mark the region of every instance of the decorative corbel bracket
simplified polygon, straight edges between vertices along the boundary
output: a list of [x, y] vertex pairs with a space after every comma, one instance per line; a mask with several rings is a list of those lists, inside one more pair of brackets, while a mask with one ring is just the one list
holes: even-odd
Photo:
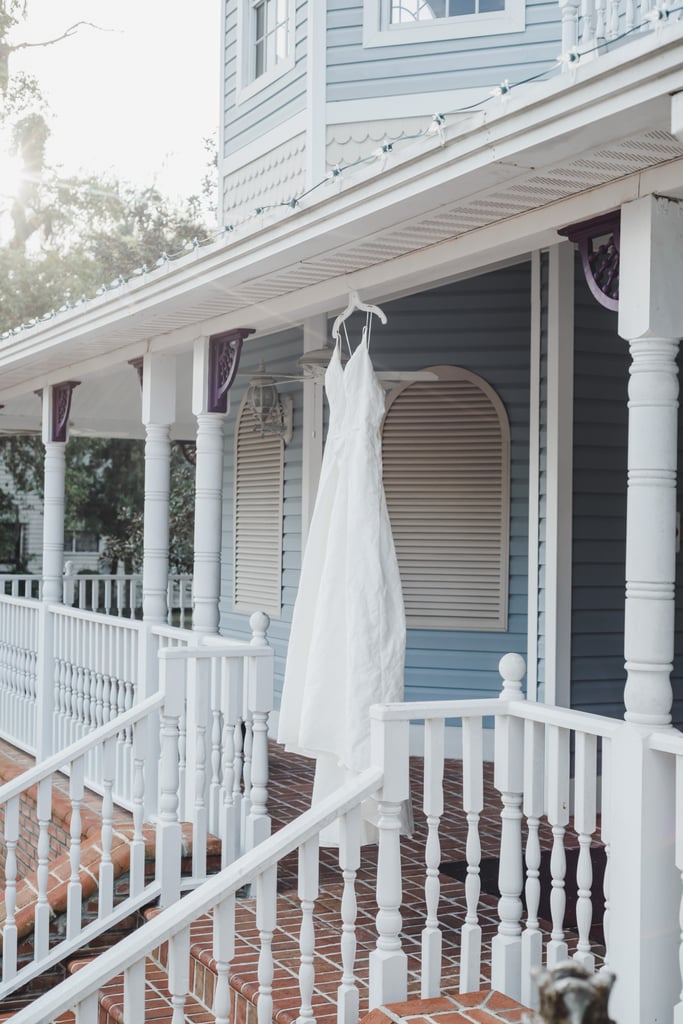
[[66, 381], [52, 386], [52, 402], [50, 428], [50, 440], [54, 442], [65, 442], [67, 438], [67, 429], [73, 390], [81, 382], [77, 381]]
[[210, 336], [209, 344], [208, 377], [208, 412], [226, 414], [228, 392], [233, 383], [238, 370], [243, 341], [250, 335], [256, 332], [252, 328], [238, 328], [233, 330]]
[[143, 357], [138, 357], [128, 361], [129, 365], [135, 370], [137, 375], [140, 388], [142, 391], [143, 383], [143, 369], [144, 361]]
[[559, 234], [578, 244], [585, 277], [589, 288], [595, 299], [606, 308], [617, 312], [619, 303], [620, 220], [620, 211], [616, 210], [597, 218], [574, 224], [559, 230]]

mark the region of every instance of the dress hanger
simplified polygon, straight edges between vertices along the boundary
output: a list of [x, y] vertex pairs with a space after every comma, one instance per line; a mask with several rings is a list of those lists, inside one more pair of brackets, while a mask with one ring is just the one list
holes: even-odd
[[371, 321], [371, 315], [377, 316], [382, 324], [386, 325], [387, 321], [387, 317], [379, 307], [362, 302], [357, 292], [353, 291], [349, 293], [349, 300], [346, 308], [335, 320], [332, 329], [332, 337], [339, 345], [341, 341], [341, 328], [343, 327], [347, 345], [350, 353], [351, 349], [345, 325], [345, 322], [352, 313], [356, 311], [361, 311], [367, 313], [365, 329], [369, 340]]

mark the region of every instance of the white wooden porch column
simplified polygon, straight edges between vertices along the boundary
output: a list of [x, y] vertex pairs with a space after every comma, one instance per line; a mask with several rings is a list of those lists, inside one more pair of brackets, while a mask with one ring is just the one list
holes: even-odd
[[683, 205], [670, 199], [649, 196], [623, 206], [621, 216], [619, 334], [629, 342], [632, 359], [629, 390], [629, 416], [625, 632], [626, 683], [624, 695], [626, 726], [612, 744], [609, 802], [611, 851], [610, 876], [609, 963], [617, 978], [609, 1011], [616, 1021], [668, 1020], [681, 989], [678, 969], [680, 881], [674, 862], [674, 765], [648, 748], [648, 735], [655, 729], [670, 729], [672, 697], [670, 678], [674, 645], [674, 599], [678, 381], [676, 361], [679, 339], [683, 334]]
[[[302, 550], [304, 549], [307, 538], [316, 498], [322, 462], [323, 444], [323, 399], [324, 387], [322, 379], [304, 379], [303, 388], [303, 419], [304, 425], [302, 459], [302, 512], [301, 516]], [[304, 353], [321, 348], [325, 345], [327, 334], [327, 317], [323, 315], [305, 320], [303, 327], [303, 347]]]
[[45, 447], [44, 468], [44, 503], [42, 581], [42, 603], [40, 615], [36, 673], [37, 679], [36, 710], [36, 751], [39, 760], [52, 753], [53, 743], [54, 682], [53, 625], [48, 605], [62, 602], [63, 586], [62, 578], [64, 539], [65, 488], [65, 452], [72, 392], [77, 382], [70, 381], [46, 387], [42, 394], [42, 439]]
[[143, 588], [143, 618], [150, 624], [167, 622], [167, 594], [169, 563], [170, 436], [170, 428], [175, 419], [176, 389], [176, 372], [175, 357], [148, 354], [143, 358], [142, 375], [142, 420], [146, 430], [145, 449]]
[[209, 382], [210, 338], [201, 338], [195, 343], [193, 366], [193, 412], [197, 419], [195, 485], [195, 506], [192, 629], [200, 633], [213, 634], [218, 633], [219, 617], [221, 536], [222, 526], [222, 491], [224, 435], [224, 413], [209, 411]]
[[254, 331], [249, 328], [239, 328], [216, 335], [197, 339], [194, 346], [192, 408], [197, 420], [196, 453], [193, 594], [193, 630], [199, 633], [216, 634], [219, 626], [220, 562], [221, 551], [224, 420], [230, 409], [229, 391], [238, 368], [243, 340]]
[[42, 573], [43, 578], [42, 595], [43, 601], [53, 603], [62, 601], [62, 584], [64, 536], [65, 490], [65, 449], [68, 436], [68, 420], [71, 403], [71, 394], [77, 382], [70, 381], [47, 387], [42, 393], [42, 439], [45, 447], [44, 478], [43, 558]]

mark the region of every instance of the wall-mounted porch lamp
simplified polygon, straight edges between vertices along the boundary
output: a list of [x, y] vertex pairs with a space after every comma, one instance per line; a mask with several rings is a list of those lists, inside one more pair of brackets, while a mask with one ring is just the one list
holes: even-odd
[[274, 379], [266, 370], [263, 360], [258, 370], [251, 379], [247, 391], [246, 402], [255, 420], [261, 436], [270, 433], [280, 436], [287, 445], [291, 439], [293, 426], [293, 403], [291, 397], [279, 395]]

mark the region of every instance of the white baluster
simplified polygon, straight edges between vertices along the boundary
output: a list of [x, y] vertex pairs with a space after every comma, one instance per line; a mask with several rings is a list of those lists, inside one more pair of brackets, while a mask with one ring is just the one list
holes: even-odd
[[608, 19], [607, 23], [608, 31], [608, 37], [612, 39], [616, 37], [619, 33], [619, 0], [607, 0], [608, 6]]
[[591, 952], [590, 933], [592, 918], [591, 892], [593, 879], [591, 852], [591, 842], [596, 824], [597, 737], [577, 732], [575, 738], [575, 776], [574, 825], [579, 841], [579, 852], [577, 868], [577, 902], [576, 913], [579, 936], [577, 947], [574, 957], [588, 970], [593, 972], [595, 959]]
[[341, 944], [342, 972], [341, 983], [337, 991], [337, 1024], [357, 1024], [359, 1012], [359, 993], [355, 978], [357, 901], [355, 890], [355, 881], [360, 862], [360, 840], [361, 820], [360, 805], [351, 809], [340, 821], [339, 863], [344, 882], [341, 906], [342, 929]]
[[37, 789], [37, 814], [39, 831], [37, 847], [37, 880], [38, 892], [34, 920], [34, 958], [38, 962], [47, 956], [49, 947], [49, 934], [50, 908], [47, 895], [49, 878], [49, 828], [51, 820], [51, 803], [52, 781], [50, 777], [39, 781]]
[[[676, 866], [683, 882], [683, 812], [681, 808], [681, 798], [683, 794], [683, 756], [676, 756], [675, 779], [676, 806], [675, 817], [675, 858]], [[683, 982], [683, 896], [681, 896], [679, 912], [680, 939], [679, 944], [679, 972]], [[674, 1008], [673, 1020], [674, 1024], [683, 1024], [683, 987], [679, 997], [679, 1001]]]
[[[253, 742], [252, 721], [248, 710], [248, 706], [245, 702], [243, 714], [242, 729], [243, 736], [242, 755], [242, 779], [241, 822], [242, 852], [248, 849], [247, 842], [247, 824], [250, 813], [252, 784], [251, 780], [252, 770], [252, 756]], [[244, 683], [248, 685], [246, 678]]]
[[[462, 720], [463, 754], [463, 809], [467, 815], [468, 827], [466, 847], [467, 875], [465, 885], [467, 912], [462, 931], [460, 985], [458, 990], [462, 993], [480, 990], [481, 958], [481, 929], [478, 919], [478, 907], [480, 896], [480, 874], [481, 846], [479, 832], [479, 820], [483, 805], [483, 750], [482, 719], [468, 719]], [[434, 995], [440, 994], [435, 990]]]
[[248, 681], [248, 691], [249, 707], [252, 719], [252, 739], [249, 810], [247, 818], [246, 849], [252, 849], [271, 835], [271, 821], [267, 810], [268, 792], [268, 714], [272, 708], [273, 696], [272, 660], [261, 657], [249, 658]]
[[[495, 720], [495, 755], [494, 784], [501, 796], [501, 836], [499, 878], [500, 897], [498, 907], [500, 923], [492, 944], [492, 987], [518, 1001], [521, 996], [521, 923], [522, 904], [520, 897], [523, 881], [521, 834], [523, 775], [523, 721], [501, 713]], [[503, 679], [502, 702], [522, 699], [521, 684], [525, 669], [524, 661], [519, 655], [509, 654], [500, 659], [499, 670]]]
[[126, 1022], [140, 1021], [145, 1015], [145, 958], [136, 962], [124, 971], [123, 1017]]
[[315, 977], [314, 965], [315, 943], [314, 913], [315, 901], [318, 896], [319, 855], [318, 850], [318, 839], [317, 835], [299, 848], [298, 861], [298, 896], [301, 903], [300, 956], [299, 984], [301, 1000], [299, 1015], [297, 1024], [303, 1024], [314, 1020], [312, 1001]]
[[145, 855], [145, 846], [143, 834], [145, 789], [145, 778], [144, 773], [146, 740], [151, 720], [147, 719], [135, 725], [133, 737], [133, 781], [132, 786], [133, 808], [133, 837], [130, 853], [130, 896], [138, 895], [144, 889]]
[[581, 37], [580, 45], [582, 51], [586, 52], [594, 47], [595, 43], [595, 0], [582, 0]]
[[606, 10], [606, 0], [596, 0], [596, 26], [595, 30], [596, 42], [598, 44], [602, 43], [606, 38], [607, 29]]
[[578, 19], [580, 0], [559, 0], [560, 11], [561, 15], [561, 43], [562, 53], [566, 54], [578, 47]]
[[83, 758], [79, 758], [71, 763], [71, 771], [69, 783], [69, 792], [71, 807], [69, 858], [70, 860], [70, 877], [67, 890], [67, 916], [66, 935], [67, 939], [72, 939], [80, 933], [82, 926], [82, 888], [80, 880], [80, 863], [82, 824], [81, 817], [81, 806], [84, 794], [84, 763]]
[[6, 849], [5, 872], [5, 921], [3, 929], [2, 980], [6, 982], [15, 976], [17, 968], [17, 930], [15, 914], [16, 906], [17, 868], [16, 850], [19, 834], [19, 797], [14, 797], [8, 801], [5, 807], [4, 838]]
[[160, 659], [160, 687], [166, 698], [161, 713], [160, 767], [159, 776], [159, 813], [157, 825], [157, 878], [161, 886], [161, 906], [168, 906], [177, 901], [180, 895], [181, 855], [181, 829], [179, 816], [178, 723], [183, 708], [185, 672], [183, 661], [161, 658]]
[[220, 825], [221, 791], [221, 752], [222, 732], [221, 675], [221, 663], [218, 659], [212, 662], [211, 683], [211, 778], [209, 790], [209, 828], [212, 833], [219, 834]]
[[173, 1010], [171, 1024], [187, 1024], [184, 1011], [186, 999], [189, 991], [190, 955], [190, 930], [187, 926], [169, 939], [168, 954], [168, 984]]
[[547, 728], [547, 757], [548, 761], [547, 790], [547, 817], [552, 827], [553, 843], [550, 862], [552, 883], [550, 902], [552, 924], [551, 939], [546, 948], [547, 963], [550, 968], [568, 957], [567, 944], [564, 940], [563, 926], [566, 902], [565, 884], [566, 866], [566, 856], [564, 846], [564, 837], [569, 818], [569, 731], [550, 724]]
[[272, 988], [274, 973], [274, 963], [272, 949], [273, 934], [276, 926], [277, 914], [276, 893], [277, 869], [275, 865], [259, 873], [257, 878], [256, 891], [256, 925], [260, 935], [260, 948], [258, 964], [258, 980], [259, 984], [257, 1010], [257, 1024], [272, 1024], [273, 1008]]
[[213, 911], [213, 952], [216, 974], [213, 1009], [216, 1024], [230, 1024], [231, 1016], [231, 1003], [229, 979], [229, 966], [235, 954], [235, 895], [231, 894], [217, 904]]
[[94, 993], [79, 1002], [75, 1008], [75, 1024], [98, 1024], [99, 1004], [98, 993]]
[[103, 793], [101, 813], [101, 842], [102, 854], [100, 862], [99, 878], [98, 915], [102, 920], [112, 912], [113, 906], [114, 880], [114, 872], [111, 854], [113, 831], [113, 787], [116, 765], [116, 743], [114, 738], [108, 740], [103, 744], [102, 761], [102, 771]]
[[[239, 780], [236, 771], [237, 752], [235, 746], [236, 728], [240, 717], [242, 686], [242, 662], [232, 658], [221, 658], [220, 671], [223, 717], [223, 757], [221, 813], [219, 834], [221, 838], [221, 866], [225, 867], [236, 859], [240, 851], [240, 831]], [[239, 734], [241, 743], [241, 728]]]
[[379, 805], [379, 839], [377, 877], [377, 943], [369, 958], [369, 1008], [405, 1000], [407, 993], [407, 958], [401, 944], [402, 920], [400, 910], [402, 898], [400, 840], [401, 816], [401, 803], [409, 797], [408, 723], [396, 721], [383, 722], [373, 716], [371, 723], [372, 761], [383, 768], [384, 775]]
[[[194, 809], [192, 829], [193, 836], [192, 865], [193, 878], [198, 879], [206, 877], [206, 842], [208, 827], [206, 803], [205, 799], [206, 779], [206, 730], [204, 714], [207, 705], [201, 700], [202, 715], [198, 717], [195, 738], [195, 786]], [[195, 701], [199, 695], [195, 690]]]
[[424, 776], [423, 809], [427, 821], [428, 831], [425, 852], [426, 877], [425, 888], [426, 919], [421, 938], [422, 963], [421, 996], [424, 999], [439, 996], [441, 987], [442, 934], [439, 925], [438, 912], [440, 892], [439, 867], [441, 860], [441, 849], [439, 835], [440, 820], [443, 813], [444, 731], [444, 720], [430, 719], [424, 723]]
[[541, 849], [539, 839], [540, 819], [544, 812], [544, 797], [545, 737], [543, 724], [527, 720], [524, 724], [524, 788], [523, 812], [527, 819], [526, 866], [526, 878], [525, 891], [527, 911], [526, 926], [522, 935], [521, 962], [521, 1000], [524, 1005], [537, 1010], [538, 1004], [538, 992], [536, 983], [532, 975], [532, 969], [542, 964], [542, 935], [539, 925], [538, 914], [541, 892], [540, 879]]
[[609, 930], [610, 918], [610, 873], [611, 869], [610, 854], [611, 781], [610, 776], [612, 750], [611, 749], [611, 740], [603, 738], [602, 743], [602, 767], [601, 806], [600, 838], [604, 845], [605, 855], [605, 866], [603, 878], [603, 897], [604, 901], [603, 914], [603, 931], [605, 951], [601, 972], [609, 972], [610, 938]]

